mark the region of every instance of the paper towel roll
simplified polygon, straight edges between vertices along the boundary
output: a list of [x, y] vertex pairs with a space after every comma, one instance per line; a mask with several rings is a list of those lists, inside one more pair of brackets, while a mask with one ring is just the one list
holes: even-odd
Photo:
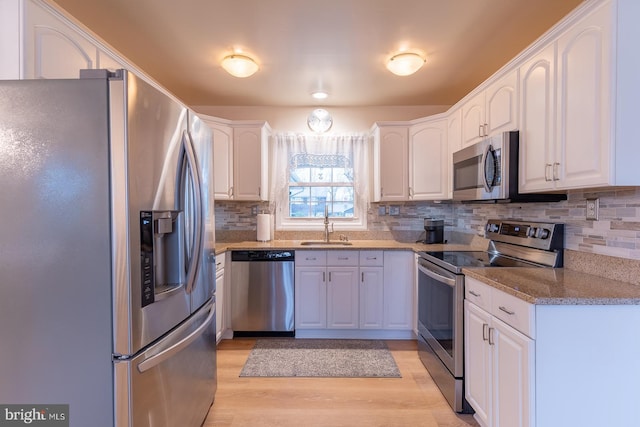
[[257, 240], [265, 242], [271, 240], [271, 214], [257, 214]]

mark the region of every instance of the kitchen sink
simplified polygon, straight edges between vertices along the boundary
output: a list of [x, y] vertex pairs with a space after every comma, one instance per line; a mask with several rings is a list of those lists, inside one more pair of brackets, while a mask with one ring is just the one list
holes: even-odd
[[329, 245], [346, 246], [351, 246], [353, 242], [343, 241], [303, 241], [300, 245], [307, 246], [325, 246]]

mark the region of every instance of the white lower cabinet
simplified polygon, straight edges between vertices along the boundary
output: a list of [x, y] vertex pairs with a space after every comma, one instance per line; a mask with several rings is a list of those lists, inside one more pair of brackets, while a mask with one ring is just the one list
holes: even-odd
[[[475, 283], [474, 279], [466, 277], [466, 290], [470, 297], [465, 302], [465, 397], [476, 412], [475, 416], [479, 423], [485, 427], [494, 426], [525, 427], [535, 425], [533, 414], [535, 393], [533, 388], [534, 370], [534, 340], [520, 332], [494, 315], [498, 310], [501, 317], [510, 316], [521, 320], [529, 317], [528, 307], [515, 298], [482, 284]], [[477, 306], [473, 301], [481, 295], [485, 304], [479, 301]]]
[[296, 251], [295, 284], [295, 318], [296, 336], [309, 337], [305, 331], [317, 331], [321, 336], [348, 337], [371, 337], [384, 330], [391, 330], [386, 334], [379, 337], [398, 338], [410, 338], [413, 327], [413, 257], [410, 251], [388, 251], [370, 250], [354, 251], [348, 250], [308, 251]]
[[581, 304], [533, 305], [466, 275], [465, 281], [465, 397], [476, 412], [475, 418], [484, 427], [517, 427], [521, 426], [556, 427], [574, 426], [589, 427], [637, 425], [637, 417], [630, 408], [637, 406], [637, 385], [640, 381], [640, 332], [630, 325], [640, 325], [640, 304], [591, 304], [587, 301]]
[[215, 293], [216, 297], [216, 341], [219, 342], [223, 335], [226, 328], [225, 315], [226, 315], [225, 302], [225, 294], [226, 296], [224, 278], [225, 277], [224, 270], [226, 257], [224, 253], [216, 256], [216, 289]]

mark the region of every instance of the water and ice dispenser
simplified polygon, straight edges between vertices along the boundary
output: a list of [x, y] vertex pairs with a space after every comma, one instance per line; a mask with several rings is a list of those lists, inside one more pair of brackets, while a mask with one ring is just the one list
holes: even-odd
[[185, 259], [182, 220], [183, 213], [179, 211], [140, 211], [141, 266], [142, 282], [141, 287], [142, 295], [142, 307], [147, 306], [178, 289], [185, 284], [186, 278], [184, 266]]

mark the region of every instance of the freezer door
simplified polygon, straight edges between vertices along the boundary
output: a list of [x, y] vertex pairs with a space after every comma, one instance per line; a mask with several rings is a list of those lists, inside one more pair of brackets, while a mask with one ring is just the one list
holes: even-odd
[[197, 427], [201, 426], [213, 401], [217, 385], [216, 376], [215, 300], [211, 299], [182, 325], [160, 341], [132, 360], [115, 362], [116, 422], [117, 427], [176, 427]]
[[200, 182], [202, 202], [201, 204], [203, 221], [203, 230], [201, 261], [200, 268], [191, 295], [192, 312], [196, 310], [215, 293], [215, 235], [214, 190], [213, 149], [212, 132], [209, 127], [190, 111], [189, 116], [189, 133], [194, 149], [200, 175]]

